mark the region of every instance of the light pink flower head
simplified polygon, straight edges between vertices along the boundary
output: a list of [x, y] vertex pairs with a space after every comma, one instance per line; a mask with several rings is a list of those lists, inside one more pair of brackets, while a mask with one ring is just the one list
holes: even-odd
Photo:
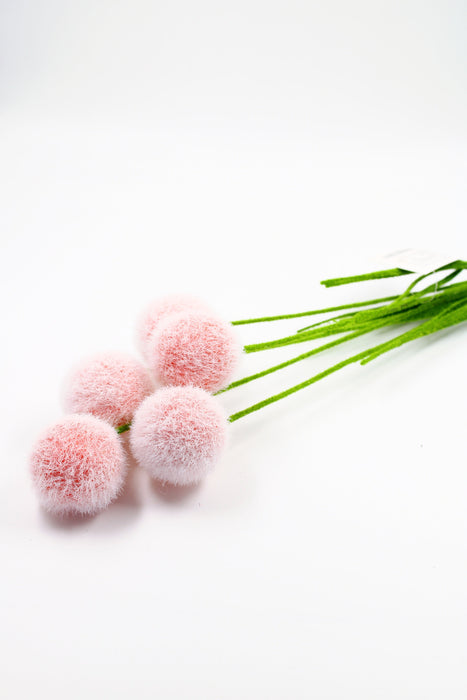
[[117, 353], [107, 353], [94, 356], [84, 361], [70, 374], [64, 388], [64, 402], [65, 410], [72, 413], [89, 413], [106, 421], [116, 427], [131, 421], [136, 410], [141, 403], [153, 390], [153, 383], [147, 370], [140, 362], [128, 355]]
[[210, 392], [214, 392], [226, 386], [238, 364], [240, 353], [240, 346], [231, 325], [210, 314], [197, 312], [185, 312], [170, 316], [160, 323], [154, 333], [150, 344], [148, 364], [157, 381], [166, 386], [196, 386]]
[[153, 478], [176, 485], [185, 485], [197, 483], [214, 467], [220, 458], [226, 444], [228, 423], [217, 399], [201, 389], [193, 387], [174, 387], [159, 390], [144, 401], [135, 415], [130, 433], [130, 446], [135, 459]]
[[54, 514], [60, 515], [77, 513], [84, 514], [94, 514], [108, 505], [119, 493], [124, 483], [126, 472], [126, 460], [119, 436], [111, 426], [99, 419], [92, 416], [80, 415], [69, 415], [48, 428], [37, 442], [30, 459], [30, 466], [34, 486], [43, 507]]
[[148, 361], [148, 352], [150, 341], [155, 330], [161, 321], [174, 314], [187, 311], [208, 311], [208, 306], [200, 300], [192, 296], [179, 294], [174, 294], [156, 300], [149, 304], [139, 318], [136, 329], [136, 340], [137, 346], [143, 358]]

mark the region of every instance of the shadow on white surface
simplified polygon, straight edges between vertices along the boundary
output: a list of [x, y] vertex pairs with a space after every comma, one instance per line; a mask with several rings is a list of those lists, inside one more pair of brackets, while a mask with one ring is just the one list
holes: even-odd
[[195, 484], [183, 486], [176, 486], [172, 484], [155, 480], [150, 480], [150, 487], [153, 493], [166, 502], [176, 504], [184, 501], [194, 494], [200, 491], [202, 486], [202, 482]]
[[53, 530], [71, 530], [85, 527], [94, 520], [96, 516], [84, 515], [69, 515], [57, 516], [50, 513], [41, 507], [39, 512], [40, 512], [42, 523], [46, 529]]
[[141, 474], [139, 469], [134, 465], [133, 460], [129, 458], [130, 463], [126, 482], [123, 490], [119, 497], [104, 511], [95, 515], [82, 515], [54, 516], [41, 508], [42, 520], [46, 528], [52, 530], [67, 530], [91, 528], [100, 532], [111, 532], [127, 526], [134, 522], [140, 514], [142, 502], [141, 493]]

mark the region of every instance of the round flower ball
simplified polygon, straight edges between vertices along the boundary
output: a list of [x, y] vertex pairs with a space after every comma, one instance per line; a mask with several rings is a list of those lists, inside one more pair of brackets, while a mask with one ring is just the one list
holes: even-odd
[[149, 355], [149, 366], [158, 382], [166, 386], [195, 386], [214, 393], [228, 384], [238, 363], [240, 352], [240, 346], [230, 324], [210, 314], [195, 312], [186, 312], [171, 316], [161, 323], [153, 334]]
[[124, 354], [116, 353], [107, 353], [94, 356], [82, 362], [70, 375], [64, 387], [64, 403], [66, 412], [91, 414], [108, 422], [115, 427], [121, 426], [131, 421], [136, 410], [141, 403], [153, 390], [153, 385], [149, 373], [141, 363], [132, 357]]
[[34, 487], [37, 492], [40, 502], [45, 509], [57, 515], [76, 514], [94, 514], [108, 505], [120, 492], [126, 476], [126, 459], [119, 437], [114, 428], [100, 419], [85, 415], [69, 415], [47, 429], [37, 442], [31, 456], [30, 465]]
[[171, 387], [157, 391], [143, 402], [135, 415], [130, 434], [130, 447], [137, 462], [155, 479], [175, 485], [188, 485], [198, 483], [210, 472], [219, 460], [226, 444], [228, 423], [217, 399], [201, 389], [194, 387]]
[[161, 321], [170, 316], [181, 312], [192, 311], [202, 311], [207, 310], [207, 306], [200, 300], [194, 297], [187, 295], [178, 294], [166, 296], [152, 302], [143, 312], [138, 321], [136, 331], [136, 340], [137, 346], [144, 359], [148, 359], [149, 346], [153, 333]]

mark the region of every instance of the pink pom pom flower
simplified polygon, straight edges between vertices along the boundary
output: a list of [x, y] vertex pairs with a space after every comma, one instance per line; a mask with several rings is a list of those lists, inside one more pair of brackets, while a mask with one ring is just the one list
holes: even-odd
[[213, 397], [201, 389], [193, 387], [173, 387], [159, 390], [143, 402], [135, 415], [130, 433], [130, 446], [135, 459], [153, 478], [178, 486], [198, 483], [216, 464], [220, 458], [226, 444], [228, 423], [217, 399]]
[[42, 506], [49, 511], [57, 515], [74, 514], [94, 514], [108, 505], [119, 493], [123, 485], [126, 473], [126, 460], [119, 436], [111, 426], [99, 419], [92, 416], [80, 415], [69, 415], [50, 427], [38, 440], [31, 456], [30, 464], [33, 482]]
[[158, 382], [167, 386], [195, 386], [214, 393], [227, 385], [237, 365], [240, 355], [240, 347], [231, 325], [209, 314], [196, 312], [185, 312], [173, 315], [161, 322], [152, 337], [149, 354], [149, 366]]
[[143, 400], [153, 392], [153, 386], [152, 381], [148, 372], [140, 362], [128, 355], [117, 353], [106, 353], [92, 357], [82, 362], [70, 375], [64, 389], [64, 403], [66, 412], [91, 414], [108, 422], [115, 427], [128, 423], [132, 420], [134, 413]]
[[137, 346], [144, 359], [148, 360], [149, 345], [153, 334], [160, 322], [172, 315], [182, 312], [197, 311], [207, 311], [208, 307], [202, 301], [188, 295], [174, 294], [159, 299], [152, 302], [145, 310], [139, 319], [136, 330], [136, 340]]

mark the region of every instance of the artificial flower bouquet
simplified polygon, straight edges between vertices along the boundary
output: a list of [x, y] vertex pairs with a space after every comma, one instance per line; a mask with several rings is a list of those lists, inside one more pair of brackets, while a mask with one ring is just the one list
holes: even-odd
[[[87, 359], [72, 371], [66, 381], [64, 392], [65, 416], [45, 431], [33, 447], [30, 463], [33, 483], [41, 505], [54, 514], [95, 514], [113, 501], [123, 489], [127, 472], [127, 448], [131, 451], [137, 463], [155, 479], [175, 485], [195, 484], [203, 479], [219, 461], [226, 446], [229, 424], [309, 386], [353, 363], [365, 364], [402, 345], [467, 321], [467, 282], [455, 279], [467, 268], [467, 262], [456, 260], [416, 274], [416, 270], [399, 266], [362, 275], [324, 280], [325, 287], [412, 275], [410, 284], [399, 294], [310, 311], [225, 322], [216, 315], [205, 302], [186, 296], [175, 296], [159, 299], [150, 304], [137, 322], [136, 337], [142, 361], [120, 353], [108, 353]], [[333, 365], [302, 382], [226, 417], [219, 400], [219, 395], [381, 328], [392, 326], [399, 331], [391, 340], [374, 345]], [[326, 342], [258, 372], [231, 382], [241, 354], [306, 343], [320, 339]], [[235, 326], [297, 318], [308, 322], [291, 335], [241, 347], [235, 333]], [[309, 323], [316, 315], [326, 315], [325, 320]], [[128, 447], [120, 435], [129, 430]], [[437, 272], [437, 281], [426, 280]]]

